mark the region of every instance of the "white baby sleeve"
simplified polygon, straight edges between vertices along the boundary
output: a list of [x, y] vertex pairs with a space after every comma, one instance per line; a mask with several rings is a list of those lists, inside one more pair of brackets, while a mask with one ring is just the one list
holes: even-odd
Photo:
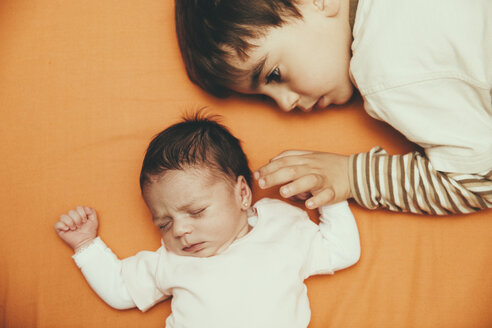
[[311, 245], [304, 269], [304, 277], [317, 274], [331, 274], [335, 271], [346, 268], [356, 263], [360, 257], [360, 246], [358, 230], [355, 220], [347, 202], [345, 201], [335, 204], [321, 207], [319, 210], [321, 215], [320, 217], [319, 230], [312, 237]]
[[167, 298], [171, 295], [171, 291], [162, 289], [158, 284], [159, 280], [163, 275], [159, 276], [158, 270], [161, 274], [159, 270], [161, 252], [162, 248], [156, 252], [142, 251], [134, 256], [122, 260], [122, 277], [130, 295], [138, 308], [142, 311], [146, 311], [147, 310], [157, 303]]
[[320, 207], [320, 231], [329, 248], [331, 256], [331, 262], [333, 271], [341, 270], [357, 263], [360, 257], [361, 250], [358, 229], [355, 219], [348, 205], [347, 200], [336, 204], [324, 206]]
[[121, 262], [116, 256], [105, 244], [98, 236], [86, 247], [72, 256], [78, 267], [79, 267], [88, 283], [101, 299], [103, 299], [107, 304], [116, 309], [126, 309], [135, 307], [135, 304], [130, 296], [121, 276]]

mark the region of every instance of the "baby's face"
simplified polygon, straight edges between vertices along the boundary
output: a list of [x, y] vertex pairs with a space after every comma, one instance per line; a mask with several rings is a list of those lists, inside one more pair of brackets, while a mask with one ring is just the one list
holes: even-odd
[[234, 241], [248, 233], [249, 229], [246, 211], [241, 198], [241, 188], [248, 187], [246, 181], [241, 176], [237, 181], [233, 181], [228, 177], [206, 168], [188, 168], [184, 170], [172, 170], [168, 171], [145, 187], [143, 193], [144, 198], [153, 216], [154, 223], [159, 229], [166, 249], [178, 255], [200, 257], [207, 257], [219, 254], [229, 247]]
[[253, 41], [256, 46], [248, 52], [249, 57], [245, 62], [238, 58], [231, 60], [231, 64], [241, 69], [251, 72], [250, 76], [231, 88], [237, 92], [247, 94], [263, 94], [273, 99], [283, 111], [289, 111], [295, 108], [308, 112], [315, 108], [325, 108], [331, 104], [343, 104], [349, 100], [353, 92], [353, 88], [349, 75], [351, 34], [348, 18], [344, 18], [341, 14], [335, 17], [328, 17], [314, 5], [312, 0], [299, 7], [304, 18], [291, 21], [280, 27], [268, 30], [265, 36]]

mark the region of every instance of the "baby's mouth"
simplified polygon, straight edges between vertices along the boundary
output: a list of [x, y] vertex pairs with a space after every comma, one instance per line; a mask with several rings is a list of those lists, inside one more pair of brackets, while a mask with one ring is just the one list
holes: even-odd
[[202, 247], [204, 243], [205, 242], [199, 242], [201, 243], [190, 244], [192, 245], [182, 248], [183, 251], [190, 253], [195, 253], [203, 249]]

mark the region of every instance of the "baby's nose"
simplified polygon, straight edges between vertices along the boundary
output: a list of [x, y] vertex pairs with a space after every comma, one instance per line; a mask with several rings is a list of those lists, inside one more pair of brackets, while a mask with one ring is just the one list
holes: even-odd
[[192, 232], [192, 228], [191, 224], [184, 222], [183, 222], [180, 220], [175, 220], [174, 224], [173, 225], [173, 233], [175, 237], [181, 237]]

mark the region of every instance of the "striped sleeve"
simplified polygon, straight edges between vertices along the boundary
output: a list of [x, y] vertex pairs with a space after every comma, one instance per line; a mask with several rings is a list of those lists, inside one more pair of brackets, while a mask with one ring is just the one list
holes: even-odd
[[381, 147], [375, 147], [367, 153], [356, 154], [351, 156], [349, 164], [351, 189], [353, 197], [361, 206], [371, 209], [382, 207], [395, 211], [423, 214], [440, 215], [459, 213], [470, 213], [492, 207], [492, 171], [476, 174], [469, 174], [447, 173], [435, 170], [428, 159], [419, 152], [414, 152], [403, 155], [388, 155]]

